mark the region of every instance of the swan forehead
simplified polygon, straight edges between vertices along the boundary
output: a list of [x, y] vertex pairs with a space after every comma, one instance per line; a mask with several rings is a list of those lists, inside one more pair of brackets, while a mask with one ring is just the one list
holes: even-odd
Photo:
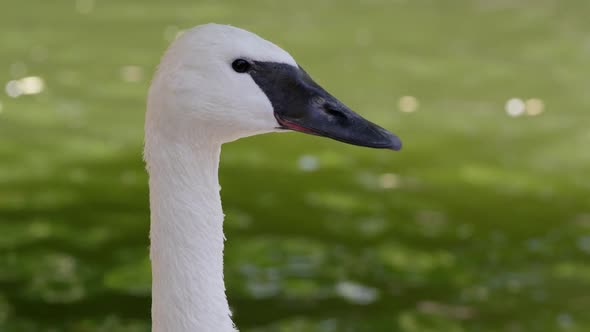
[[297, 66], [296, 62], [290, 54], [278, 46], [271, 42], [262, 38], [255, 34], [245, 30], [228, 25], [212, 24], [206, 24], [191, 29], [185, 32], [178, 41], [179, 42], [189, 47], [203, 56], [208, 56], [224, 62], [232, 61], [238, 58], [244, 58], [257, 61], [282, 63]]

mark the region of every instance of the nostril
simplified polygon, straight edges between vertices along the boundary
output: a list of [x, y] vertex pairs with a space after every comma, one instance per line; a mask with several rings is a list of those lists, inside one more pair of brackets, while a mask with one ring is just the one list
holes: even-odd
[[324, 111], [328, 114], [332, 116], [337, 117], [342, 119], [346, 119], [348, 118], [346, 114], [342, 111], [332, 105], [328, 103], [325, 103], [323, 106]]

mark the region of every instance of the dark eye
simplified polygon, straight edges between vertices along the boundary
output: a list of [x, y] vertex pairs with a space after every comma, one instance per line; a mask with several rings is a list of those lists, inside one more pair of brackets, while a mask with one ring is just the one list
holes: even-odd
[[247, 60], [241, 59], [237, 59], [232, 63], [232, 67], [236, 72], [240, 73], [244, 73], [248, 71], [250, 69], [251, 65]]

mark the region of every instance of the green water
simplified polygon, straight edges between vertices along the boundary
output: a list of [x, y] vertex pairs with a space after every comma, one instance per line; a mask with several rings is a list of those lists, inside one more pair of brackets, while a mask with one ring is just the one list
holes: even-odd
[[[400, 135], [406, 145], [401, 153], [358, 148], [302, 134], [268, 135], [240, 140], [224, 147], [220, 174], [226, 219], [226, 283], [236, 322], [244, 332], [345, 331], [590, 331], [590, 112], [590, 3], [584, 0], [412, 1], [199, 1], [3, 0], [0, 6], [0, 270], [0, 331], [148, 331], [150, 299], [147, 186], [141, 156], [143, 118], [148, 81], [165, 47], [179, 30], [210, 21], [234, 24], [256, 32], [286, 48], [316, 80], [358, 112]], [[522, 98], [533, 115], [508, 116], [504, 106], [509, 98]]]

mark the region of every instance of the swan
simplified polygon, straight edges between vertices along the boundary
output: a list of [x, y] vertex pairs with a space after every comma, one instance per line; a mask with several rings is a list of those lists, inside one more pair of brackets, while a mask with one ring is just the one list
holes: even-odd
[[147, 100], [144, 155], [149, 178], [150, 224], [150, 257], [152, 265], [152, 331], [160, 332], [236, 332], [225, 292], [223, 269], [224, 232], [218, 169], [222, 144], [247, 136], [272, 132], [296, 131], [330, 138], [355, 145], [396, 150], [401, 149], [401, 141], [397, 136], [359, 116], [313, 81], [309, 76], [285, 50], [251, 32], [227, 25], [205, 24], [188, 30], [175, 40], [165, 53], [151, 83]]

